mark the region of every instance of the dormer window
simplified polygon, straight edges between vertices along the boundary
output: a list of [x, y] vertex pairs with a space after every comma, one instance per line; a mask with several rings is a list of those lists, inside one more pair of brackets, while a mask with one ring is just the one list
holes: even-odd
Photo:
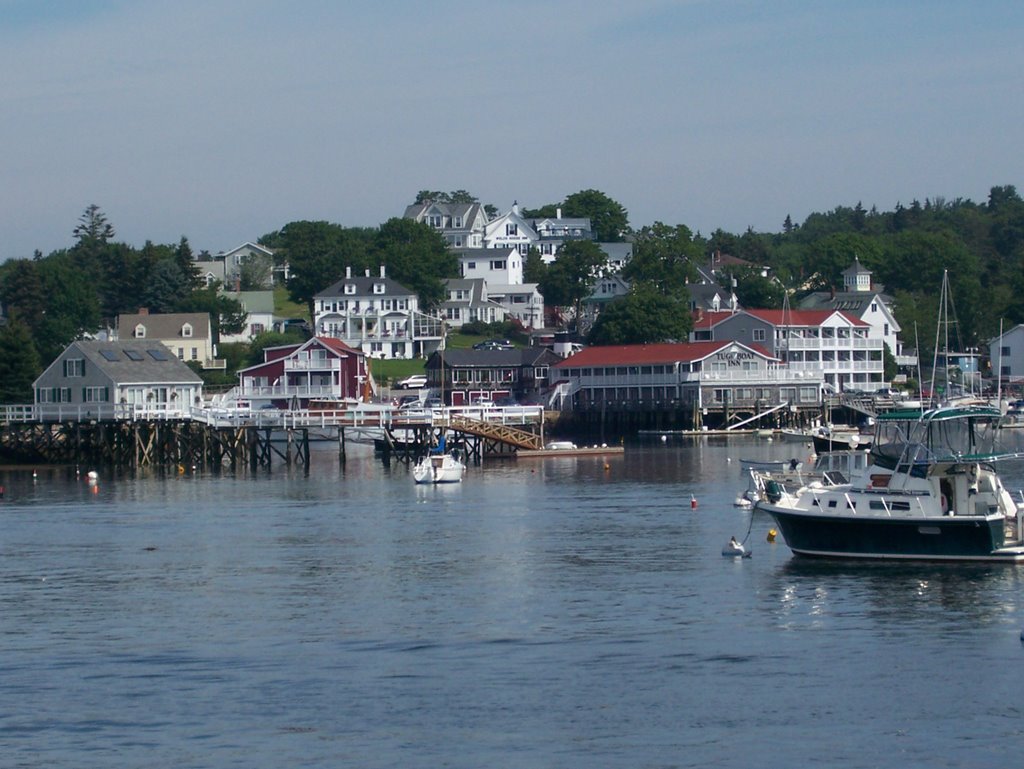
[[454, 216], [453, 219], [453, 228], [463, 228], [463, 218], [460, 216]]
[[136, 338], [146, 338], [146, 327], [141, 323], [136, 325], [133, 332], [133, 336]]
[[373, 294], [384, 294], [386, 290], [385, 284], [381, 283], [375, 283], [373, 286]]
[[344, 284], [344, 293], [347, 295], [354, 295], [356, 292], [356, 288], [355, 284]]
[[187, 323], [182, 326], [181, 333], [182, 337], [187, 338], [191, 338], [193, 335], [193, 327]]

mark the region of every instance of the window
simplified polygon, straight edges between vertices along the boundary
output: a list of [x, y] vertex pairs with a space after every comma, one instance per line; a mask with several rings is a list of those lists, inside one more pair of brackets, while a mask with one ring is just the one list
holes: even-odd
[[187, 338], [191, 338], [193, 335], [193, 327], [189, 324], [185, 323], [182, 328], [182, 337]]
[[373, 290], [374, 294], [384, 294], [386, 290], [385, 283], [374, 283]]
[[80, 377], [84, 376], [84, 359], [69, 359], [64, 361], [64, 377]]
[[438, 214], [433, 214], [427, 217], [428, 224], [432, 227], [437, 228], [442, 228], [442, 216]]
[[144, 360], [144, 356], [136, 350], [129, 350], [127, 349], [123, 351], [125, 355], [129, 360], [136, 361], [140, 361]]
[[518, 225], [513, 223], [509, 223], [511, 224], [506, 224], [505, 233], [506, 236], [518, 236]]
[[171, 360], [167, 354], [163, 349], [154, 349], [147, 350], [148, 354], [156, 361], [166, 361]]
[[490, 269], [495, 270], [503, 270], [506, 266], [506, 262], [503, 260], [495, 260], [490, 262]]
[[355, 284], [348, 283], [344, 285], [344, 294], [349, 295], [354, 295], [356, 292], [356, 288]]
[[455, 228], [463, 228], [463, 216], [454, 216], [452, 222], [452, 226]]
[[754, 328], [752, 338], [756, 342], [764, 342], [766, 339], [766, 333], [765, 329], [758, 329]]
[[1006, 356], [1008, 356], [1007, 357], [1011, 355], [1011, 350], [1009, 346], [1001, 346], [1000, 349], [1001, 355]]
[[116, 362], [120, 360], [120, 358], [116, 351], [109, 349], [99, 350], [101, 356], [106, 360], [112, 362]]
[[133, 332], [134, 338], [146, 338], [146, 327], [142, 324], [137, 324]]
[[96, 386], [92, 387], [83, 387], [83, 402], [88, 403], [92, 403], [105, 402], [109, 401], [108, 388], [103, 386]]
[[177, 356], [179, 360], [184, 360], [184, 348], [179, 347], [177, 350]]
[[198, 348], [192, 346], [191, 351], [191, 360], [196, 361], [194, 360], [198, 360]]

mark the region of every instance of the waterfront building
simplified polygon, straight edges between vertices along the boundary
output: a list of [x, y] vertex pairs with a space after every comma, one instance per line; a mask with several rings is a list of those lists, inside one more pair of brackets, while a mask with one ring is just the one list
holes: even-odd
[[312, 401], [338, 401], [364, 398], [369, 376], [365, 353], [349, 346], [342, 341], [331, 337], [314, 337], [301, 344], [283, 345], [264, 349], [264, 362], [238, 371], [238, 385], [223, 400], [230, 402], [246, 401], [256, 410], [264, 406], [294, 409], [306, 409]]
[[884, 386], [883, 338], [876, 336], [874, 326], [844, 312], [829, 310], [776, 310], [748, 309], [734, 311], [698, 312], [690, 335], [691, 341], [714, 341], [731, 340], [747, 344], [762, 345], [770, 354], [786, 365], [787, 369], [806, 378], [817, 378], [835, 391], [852, 390], [874, 391]]
[[33, 384], [35, 413], [41, 418], [128, 418], [134, 416], [149, 418], [178, 418], [189, 415], [192, 408], [202, 402], [202, 379], [162, 342], [147, 338], [128, 338], [113, 340], [81, 340], [73, 342], [46, 368]]
[[789, 405], [811, 409], [821, 408], [821, 371], [795, 371], [781, 364], [779, 359], [761, 346], [729, 340], [685, 343], [588, 347], [551, 367], [549, 378], [551, 386], [562, 390], [565, 405], [575, 410], [675, 411], [682, 410], [706, 416], [712, 410], [728, 419], [740, 412], [753, 415], [773, 407]]

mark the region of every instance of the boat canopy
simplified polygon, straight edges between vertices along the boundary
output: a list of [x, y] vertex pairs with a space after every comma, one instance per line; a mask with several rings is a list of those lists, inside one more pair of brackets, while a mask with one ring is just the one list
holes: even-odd
[[989, 460], [1011, 456], [997, 445], [997, 436], [1002, 414], [997, 408], [986, 406], [960, 406], [922, 410], [918, 409], [900, 410], [880, 414], [876, 420], [876, 429], [874, 442], [876, 455], [890, 457], [895, 454], [905, 454], [905, 445], [916, 445], [924, 448], [925, 454], [914, 450], [920, 462], [926, 454], [928, 461], [968, 461]]

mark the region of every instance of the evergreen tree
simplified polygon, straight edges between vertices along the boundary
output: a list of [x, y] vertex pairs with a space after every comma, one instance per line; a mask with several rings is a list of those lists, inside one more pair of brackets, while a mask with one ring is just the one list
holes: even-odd
[[33, 383], [42, 371], [40, 359], [33, 342], [32, 333], [26, 325], [16, 320], [12, 320], [0, 328], [0, 404], [24, 404], [33, 402]]

